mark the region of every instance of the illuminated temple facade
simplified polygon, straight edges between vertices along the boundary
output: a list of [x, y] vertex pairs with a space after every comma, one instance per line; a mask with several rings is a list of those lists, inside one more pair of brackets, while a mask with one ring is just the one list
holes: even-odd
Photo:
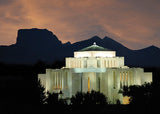
[[74, 53], [74, 57], [67, 57], [66, 60], [66, 66], [60, 69], [46, 69], [46, 74], [39, 74], [38, 77], [40, 80], [43, 86], [45, 87], [46, 91], [53, 92], [58, 92], [62, 91], [62, 98], [66, 99], [70, 99], [73, 96], [78, 92], [89, 92], [93, 90], [98, 91], [104, 94], [113, 105], [118, 99], [123, 104], [125, 104], [125, 96], [124, 98], [122, 93], [123, 89], [123, 86], [137, 85], [141, 85], [145, 83], [146, 82], [152, 82], [152, 73], [150, 72], [144, 72], [144, 68], [128, 68], [130, 67], [124, 65], [124, 57], [118, 57], [116, 56], [116, 52], [99, 46], [94, 43], [94, 44], [90, 46], [75, 52]]

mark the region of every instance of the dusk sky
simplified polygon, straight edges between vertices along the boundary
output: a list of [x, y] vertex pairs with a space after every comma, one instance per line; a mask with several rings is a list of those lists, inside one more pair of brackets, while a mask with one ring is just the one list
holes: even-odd
[[25, 29], [36, 28], [43, 29], [45, 28], [52, 32], [64, 43], [68, 41], [73, 43], [77, 41], [88, 39], [96, 35], [102, 38], [106, 36], [110, 36], [111, 37], [125, 46], [132, 49], [139, 49], [144, 48], [148, 46], [153, 45], [160, 47], [160, 0], [0, 0], [0, 45], [8, 45], [16, 43], [17, 33], [17, 29]]

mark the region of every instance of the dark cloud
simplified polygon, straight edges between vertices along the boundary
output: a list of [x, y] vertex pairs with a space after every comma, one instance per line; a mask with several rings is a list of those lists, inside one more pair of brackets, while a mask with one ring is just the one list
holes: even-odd
[[0, 0], [0, 6], [5, 5], [11, 4], [16, 0]]

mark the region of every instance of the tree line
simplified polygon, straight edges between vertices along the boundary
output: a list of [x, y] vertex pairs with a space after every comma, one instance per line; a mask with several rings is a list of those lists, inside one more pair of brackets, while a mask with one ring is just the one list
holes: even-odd
[[72, 97], [67, 104], [67, 100], [61, 98], [61, 97], [59, 96], [63, 94], [61, 90], [59, 93], [56, 93], [52, 92], [54, 93], [47, 92], [46, 94], [45, 89], [41, 84], [40, 81], [38, 81], [37, 86], [37, 91], [38, 95], [37, 98], [39, 98], [38, 102], [36, 103], [43, 105], [41, 104], [52, 105], [95, 105], [99, 104], [100, 105], [104, 105], [108, 104], [108, 103], [107, 99], [105, 95], [99, 92], [95, 91], [92, 90], [91, 92], [87, 92], [85, 93], [81, 92], [77, 92], [75, 96], [72, 96]]

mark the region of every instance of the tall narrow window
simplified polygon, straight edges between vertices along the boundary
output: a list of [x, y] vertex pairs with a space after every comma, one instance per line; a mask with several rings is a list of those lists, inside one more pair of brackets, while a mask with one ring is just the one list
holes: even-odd
[[122, 83], [124, 87], [125, 85], [125, 72], [123, 72], [123, 83]]
[[58, 77], [59, 75], [59, 90], [61, 87], [61, 80], [60, 71]]
[[128, 86], [128, 72], [126, 72], [126, 86]]
[[67, 72], [65, 72], [65, 89], [68, 89], [67, 80]]
[[112, 66], [112, 59], [111, 61], [111, 68]]
[[53, 90], [55, 90], [55, 85], [53, 85]]
[[77, 68], [77, 60], [75, 60], [75, 67], [73, 68]]
[[109, 63], [109, 59], [108, 62], [108, 68], [110, 66]]
[[98, 82], [99, 88], [98, 86], [100, 92], [100, 77], [98, 77]]
[[106, 67], [106, 60], [104, 60], [104, 67]]
[[60, 87], [60, 77], [59, 72], [57, 72], [58, 82], [58, 90]]
[[120, 89], [122, 89], [122, 73], [120, 71]]
[[77, 60], [77, 68], [81, 67], [80, 66], [80, 62], [81, 61]]
[[88, 92], [90, 92], [90, 78], [88, 76]]
[[86, 69], [88, 66], [87, 60], [86, 59]]
[[73, 61], [71, 61], [71, 68], [73, 68]]
[[115, 90], [116, 86], [116, 82], [115, 71], [113, 71], [113, 85], [114, 83], [113, 87]]
[[129, 73], [129, 84], [132, 85], [132, 74], [130, 70]]
[[62, 91], [62, 72], [60, 72], [60, 88]]
[[56, 74], [55, 78], [56, 76], [55, 81], [56, 79], [56, 90], [58, 88], [57, 86], [58, 84], [58, 80], [57, 82], [58, 78], [57, 80], [58, 76], [57, 78], [57, 73], [54, 74]]
[[100, 60], [97, 60], [97, 68], [100, 68]]
[[78, 68], [80, 68], [80, 61], [78, 59]]
[[56, 77], [55, 79], [55, 71], [54, 73], [54, 77], [53, 75], [54, 80], [53, 85], [53, 91], [55, 88], [55, 83], [56, 85], [55, 81]]

